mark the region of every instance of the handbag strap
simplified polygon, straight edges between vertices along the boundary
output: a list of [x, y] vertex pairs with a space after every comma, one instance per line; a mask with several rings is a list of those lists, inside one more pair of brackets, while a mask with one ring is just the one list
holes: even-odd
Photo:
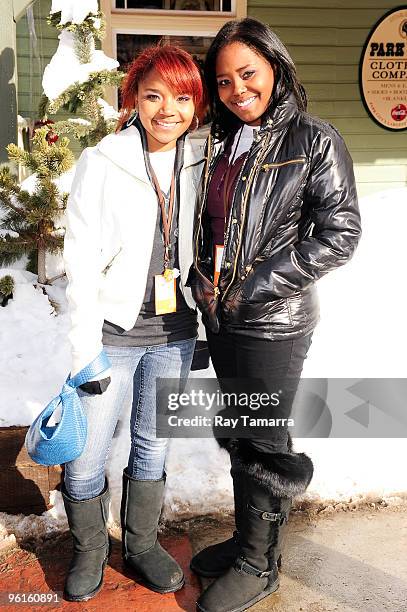
[[51, 400], [37, 418], [41, 423], [50, 417], [60, 404], [62, 405], [62, 410], [73, 407], [75, 403], [80, 401], [77, 393], [76, 388], [102, 373], [112, 366], [104, 350], [95, 359], [72, 378], [69, 375], [58, 396]]
[[109, 359], [104, 351], [101, 352], [91, 363], [84, 367], [81, 371], [71, 378], [70, 375], [68, 377], [65, 384], [66, 384], [73, 388], [76, 388], [85, 383], [98, 376], [111, 367]]

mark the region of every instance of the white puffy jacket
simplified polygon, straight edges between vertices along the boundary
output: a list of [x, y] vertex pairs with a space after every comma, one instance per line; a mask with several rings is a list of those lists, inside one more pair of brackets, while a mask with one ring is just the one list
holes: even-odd
[[[78, 372], [98, 355], [102, 349], [102, 328], [104, 318], [128, 331], [134, 326], [143, 301], [152, 251], [158, 205], [156, 195], [146, 172], [140, 133], [136, 127], [132, 126], [118, 133], [105, 136], [97, 146], [85, 149], [78, 162], [67, 207], [67, 222], [64, 249], [64, 262], [69, 283], [67, 293], [71, 318], [71, 329], [69, 336], [72, 346], [72, 376]], [[185, 285], [192, 262], [192, 238], [196, 190], [202, 169], [203, 151], [187, 137], [185, 141], [183, 167], [180, 173], [179, 238], [180, 288], [189, 307], [196, 308], [189, 289]]]

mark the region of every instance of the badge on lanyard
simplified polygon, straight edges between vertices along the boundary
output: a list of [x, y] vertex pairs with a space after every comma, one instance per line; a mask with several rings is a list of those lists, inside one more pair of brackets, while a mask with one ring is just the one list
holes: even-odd
[[176, 279], [179, 275], [179, 270], [170, 268], [171, 248], [170, 237], [173, 215], [175, 191], [175, 182], [174, 171], [172, 172], [168, 212], [166, 212], [165, 201], [156, 176], [151, 167], [151, 173], [161, 211], [164, 237], [164, 252], [163, 273], [154, 277], [155, 289], [155, 310], [157, 315], [166, 314], [176, 312]]
[[215, 245], [215, 249], [214, 270], [214, 285], [217, 286], [218, 284], [220, 274], [222, 259], [223, 257], [224, 245]]
[[155, 275], [154, 279], [155, 283], [155, 310], [157, 315], [159, 315], [176, 312], [176, 280], [174, 277], [168, 281], [164, 274], [160, 275]]

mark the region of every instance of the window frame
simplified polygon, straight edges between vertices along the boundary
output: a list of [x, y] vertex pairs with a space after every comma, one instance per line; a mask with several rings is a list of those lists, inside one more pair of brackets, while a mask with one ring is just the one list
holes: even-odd
[[[108, 56], [117, 58], [117, 34], [146, 34], [183, 35], [200, 36], [213, 37], [224, 24], [232, 19], [240, 19], [247, 16], [247, 0], [232, 0], [232, 12], [198, 11], [183, 11], [152, 9], [113, 9], [114, 0], [100, 0], [100, 8], [106, 19], [106, 36], [102, 43], [102, 49]], [[106, 90], [106, 100], [117, 109], [117, 92], [111, 87]]]
[[169, 9], [151, 9], [139, 8], [141, 9], [133, 8], [130, 9], [126, 8], [116, 8], [115, 4], [117, 0], [111, 0], [110, 5], [111, 13], [130, 14], [134, 14], [138, 15], [142, 13], [150, 15], [163, 14], [167, 16], [175, 15], [176, 16], [189, 15], [216, 16], [227, 16], [231, 19], [237, 15], [239, 6], [243, 4], [247, 5], [247, 1], [243, 2], [240, 0], [231, 0], [231, 11], [192, 11]]

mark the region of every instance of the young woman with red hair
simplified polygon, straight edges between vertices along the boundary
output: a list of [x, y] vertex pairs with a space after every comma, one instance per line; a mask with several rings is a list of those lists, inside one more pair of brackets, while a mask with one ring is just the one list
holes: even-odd
[[111, 442], [122, 407], [130, 392], [133, 398], [130, 422], [131, 447], [127, 466], [123, 473], [123, 490], [121, 510], [123, 553], [124, 560], [150, 589], [163, 593], [176, 591], [184, 585], [184, 575], [178, 564], [157, 542], [157, 528], [164, 493], [167, 439], [156, 437], [156, 377], [185, 381], [189, 373], [197, 334], [196, 309], [186, 282], [192, 259], [192, 230], [196, 187], [201, 170], [201, 155], [194, 151], [186, 133], [197, 126], [204, 110], [204, 91], [199, 71], [189, 54], [173, 46], [147, 48], [133, 61], [122, 88], [122, 112], [117, 132], [104, 138], [97, 146], [86, 149], [79, 160], [68, 204], [64, 256], [69, 283], [68, 292], [72, 325], [69, 336], [72, 346], [72, 376], [82, 370], [104, 350], [112, 365], [101, 380], [91, 380], [78, 389], [88, 419], [88, 436], [83, 455], [65, 465], [63, 499], [74, 544], [74, 552], [65, 586], [65, 597], [73, 602], [91, 599], [100, 589], [109, 552], [109, 540], [106, 528], [109, 498], [105, 467]]

